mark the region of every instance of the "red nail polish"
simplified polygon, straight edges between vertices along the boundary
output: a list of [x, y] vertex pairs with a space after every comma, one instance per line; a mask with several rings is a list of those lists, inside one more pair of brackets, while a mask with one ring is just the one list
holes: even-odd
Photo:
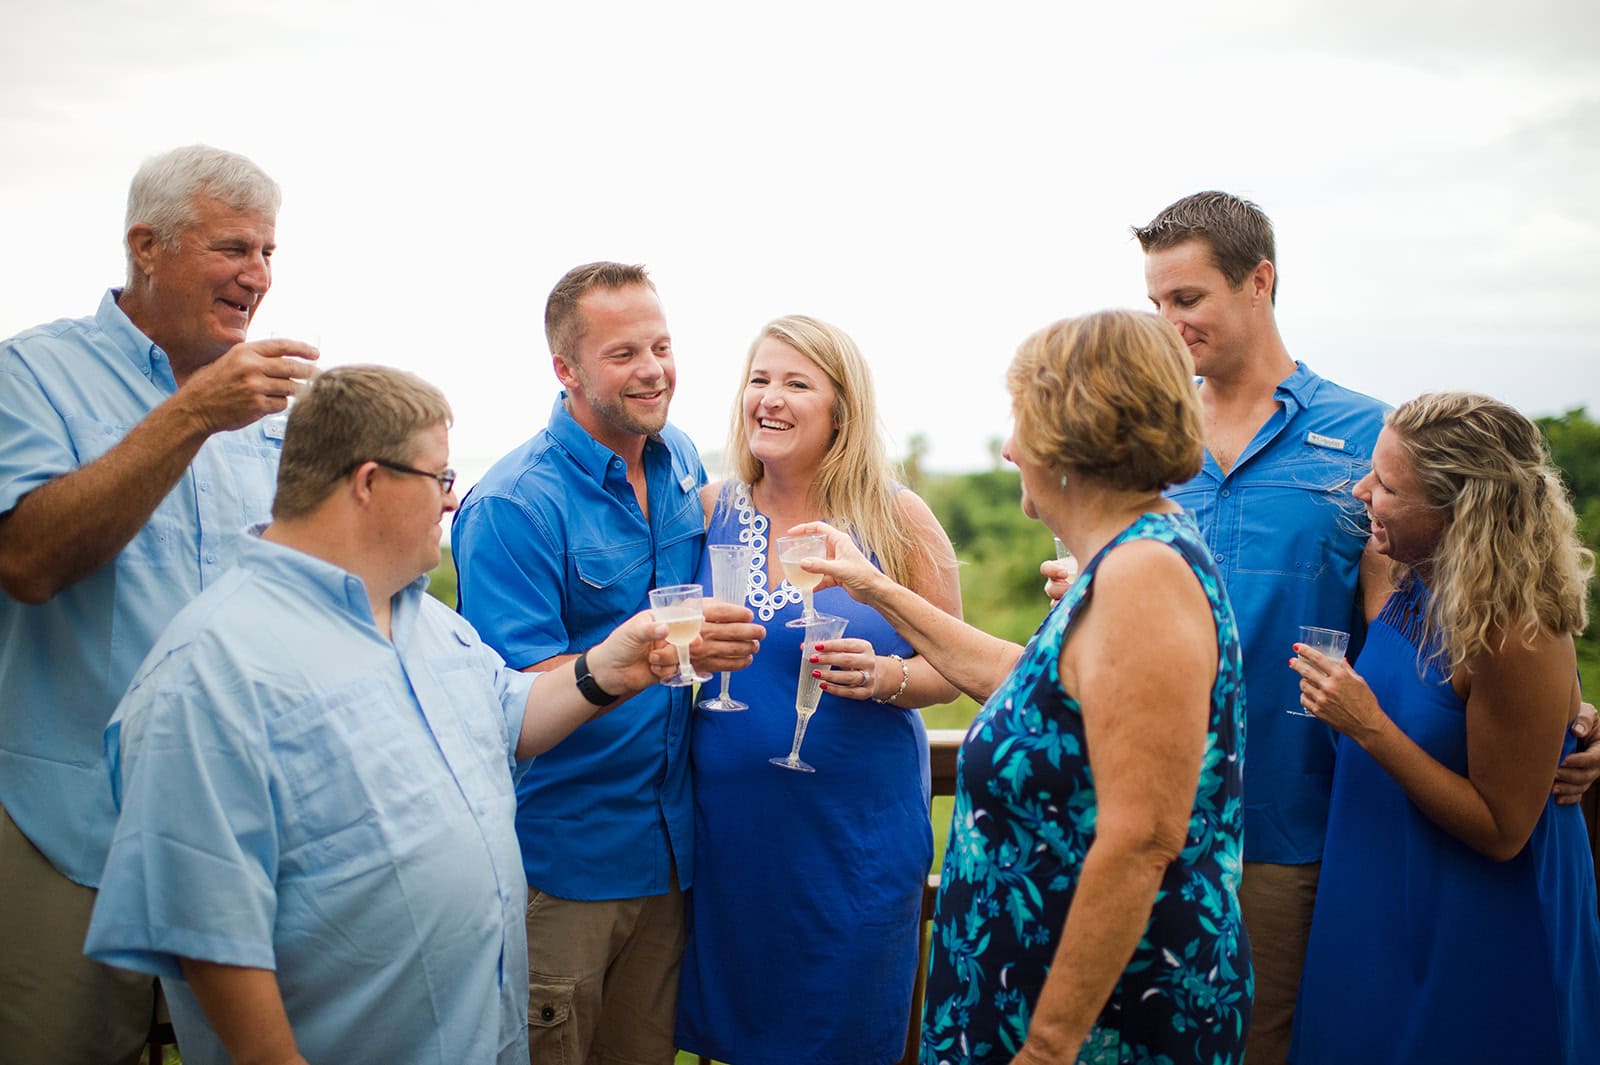
[[813, 670], [811, 675], [815, 678], [821, 678], [822, 674], [820, 670]]
[[823, 682], [819, 684], [819, 689], [825, 691], [828, 689], [827, 683]]
[[813, 655], [808, 659], [812, 663], [819, 663], [819, 655]]

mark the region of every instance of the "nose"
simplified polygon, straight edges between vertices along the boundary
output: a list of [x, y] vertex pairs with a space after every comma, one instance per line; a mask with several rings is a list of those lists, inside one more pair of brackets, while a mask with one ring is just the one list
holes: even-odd
[[270, 288], [272, 283], [271, 264], [264, 251], [257, 249], [243, 259], [237, 279], [240, 286], [260, 296], [264, 296]]
[[1376, 477], [1373, 473], [1369, 472], [1358, 481], [1352, 490], [1354, 497], [1364, 504], [1370, 503], [1371, 495], [1371, 484]]
[[443, 495], [442, 506], [443, 513], [451, 513], [459, 510], [459, 498], [453, 485], [450, 490]]
[[1015, 460], [1013, 456], [1015, 437], [1014, 433], [1003, 442], [1001, 449], [1001, 457], [1006, 461], [1015, 465]]

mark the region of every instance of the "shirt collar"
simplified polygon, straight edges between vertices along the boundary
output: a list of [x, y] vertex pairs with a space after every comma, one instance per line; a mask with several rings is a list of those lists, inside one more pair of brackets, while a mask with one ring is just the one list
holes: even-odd
[[120, 307], [117, 302], [123, 290], [119, 288], [109, 288], [105, 294], [95, 315], [98, 328], [116, 343], [116, 348], [125, 355], [139, 372], [148, 379], [154, 380], [154, 364], [159, 354], [161, 363], [166, 362], [165, 353], [137, 327]]
[[[566, 406], [567, 393], [564, 389], [556, 399], [546, 430], [596, 483], [603, 484], [612, 460], [621, 458], [614, 451], [597, 441], [572, 415]], [[651, 444], [659, 441], [659, 436], [650, 436], [646, 442], [647, 453]]]
[[[261, 534], [267, 526], [262, 524], [250, 528], [240, 545], [239, 565], [290, 586], [301, 592], [308, 604], [341, 613], [369, 627], [376, 627], [364, 581], [339, 567], [293, 548], [263, 539]], [[426, 591], [429, 575], [424, 574], [398, 593], [394, 600], [391, 630], [400, 614], [414, 614], [419, 597]]]
[[1275, 398], [1281, 401], [1291, 401], [1300, 409], [1308, 408], [1322, 380], [1302, 362], [1297, 361], [1295, 371], [1279, 383], [1275, 391]]

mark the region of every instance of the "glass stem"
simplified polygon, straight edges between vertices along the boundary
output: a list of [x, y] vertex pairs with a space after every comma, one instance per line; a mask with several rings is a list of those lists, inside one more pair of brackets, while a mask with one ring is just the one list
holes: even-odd
[[731, 701], [730, 684], [730, 672], [725, 671], [721, 673], [722, 688], [720, 698], [724, 704]]
[[685, 645], [678, 645], [677, 649], [680, 669], [680, 678], [686, 680], [694, 680], [694, 675], [689, 648]]
[[792, 763], [797, 762], [804, 735], [808, 726], [811, 714], [807, 713], [801, 713], [798, 718], [791, 751], [788, 760]]

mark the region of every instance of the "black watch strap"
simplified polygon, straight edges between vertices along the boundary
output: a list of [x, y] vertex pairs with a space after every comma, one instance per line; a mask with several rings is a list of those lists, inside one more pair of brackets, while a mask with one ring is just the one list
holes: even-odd
[[576, 686], [585, 699], [597, 707], [609, 706], [618, 697], [603, 690], [590, 672], [585, 651], [579, 655], [575, 662]]

